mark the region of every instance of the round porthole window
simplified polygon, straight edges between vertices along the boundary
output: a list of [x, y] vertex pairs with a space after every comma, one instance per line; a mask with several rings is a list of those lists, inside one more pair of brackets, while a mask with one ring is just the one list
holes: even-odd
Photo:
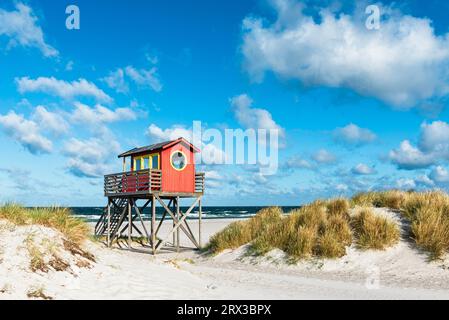
[[181, 171], [185, 169], [187, 165], [187, 158], [183, 152], [181, 151], [175, 151], [171, 156], [171, 163], [172, 167], [176, 170]]

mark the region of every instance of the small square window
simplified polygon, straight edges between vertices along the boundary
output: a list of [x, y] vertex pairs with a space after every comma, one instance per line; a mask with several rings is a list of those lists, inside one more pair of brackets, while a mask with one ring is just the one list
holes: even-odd
[[150, 159], [148, 158], [143, 158], [143, 162], [144, 160], [143, 164], [144, 168], [142, 169], [149, 169], [150, 167]]
[[142, 161], [139, 157], [139, 159], [136, 159], [135, 162], [135, 168], [134, 168], [136, 171], [141, 170], [142, 166]]
[[159, 169], [159, 157], [158, 155], [154, 155], [153, 157], [152, 155], [152, 169]]

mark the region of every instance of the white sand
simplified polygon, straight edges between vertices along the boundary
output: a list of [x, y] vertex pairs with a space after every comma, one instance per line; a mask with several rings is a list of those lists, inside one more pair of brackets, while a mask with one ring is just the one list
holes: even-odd
[[[46, 295], [59, 299], [449, 299], [449, 265], [444, 262], [429, 263], [425, 254], [419, 252], [410, 242], [403, 240], [397, 246], [386, 251], [360, 251], [349, 247], [345, 257], [335, 260], [313, 260], [294, 265], [287, 264], [283, 253], [276, 249], [265, 258], [246, 257], [244, 247], [237, 250], [225, 252], [212, 258], [191, 250], [184, 250], [180, 253], [162, 252], [156, 257], [150, 255], [117, 249], [108, 249], [98, 243], [87, 243], [88, 249], [95, 254], [97, 261], [91, 269], [72, 267], [72, 273], [51, 270], [46, 273], [30, 271], [26, 247], [23, 243], [31, 231], [57, 241], [60, 236], [57, 232], [41, 227], [24, 227], [4, 228], [0, 222], [0, 299], [25, 299], [30, 288], [41, 286]], [[206, 240], [233, 220], [205, 220], [203, 226], [203, 239]], [[378, 209], [377, 213], [387, 215], [402, 223], [394, 212]], [[191, 227], [196, 230], [196, 221], [191, 221]], [[187, 245], [186, 237], [182, 237], [182, 244]], [[68, 261], [75, 258], [64, 255]], [[162, 231], [167, 232], [168, 224]]]

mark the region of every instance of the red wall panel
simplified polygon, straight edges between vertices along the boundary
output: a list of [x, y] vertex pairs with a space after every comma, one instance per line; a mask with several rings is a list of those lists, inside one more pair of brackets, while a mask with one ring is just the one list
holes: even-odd
[[[195, 171], [194, 154], [189, 148], [185, 146], [181, 143], [180, 143], [162, 151], [161, 156], [162, 184], [162, 191], [167, 192], [178, 192], [193, 193], [195, 190]], [[186, 168], [181, 171], [176, 170], [172, 167], [170, 162], [172, 153], [177, 151], [182, 151], [186, 155], [188, 163]]]

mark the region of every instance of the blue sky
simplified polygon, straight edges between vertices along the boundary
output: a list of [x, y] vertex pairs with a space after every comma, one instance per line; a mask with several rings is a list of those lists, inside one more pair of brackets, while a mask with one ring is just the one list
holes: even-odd
[[[438, 1], [363, 2], [265, 0], [243, 1], [56, 1], [46, 0], [10, 1], [0, 1], [0, 120], [0, 201], [18, 201], [28, 205], [60, 205], [85, 206], [105, 204], [102, 192], [103, 174], [121, 171], [121, 163], [115, 156], [122, 151], [190, 133], [193, 121], [201, 121], [205, 128], [260, 128], [275, 126], [285, 132], [279, 153], [279, 170], [275, 176], [263, 176], [250, 166], [212, 165], [200, 167], [209, 174], [205, 205], [297, 205], [319, 197], [346, 195], [373, 189], [446, 189], [449, 185], [449, 120], [446, 106], [449, 89], [449, 41], [447, 16], [449, 5]], [[382, 15], [379, 31], [365, 28], [365, 7], [377, 3]], [[80, 8], [81, 30], [67, 30], [65, 9], [70, 3]], [[253, 101], [246, 106], [238, 105], [243, 101]]]

